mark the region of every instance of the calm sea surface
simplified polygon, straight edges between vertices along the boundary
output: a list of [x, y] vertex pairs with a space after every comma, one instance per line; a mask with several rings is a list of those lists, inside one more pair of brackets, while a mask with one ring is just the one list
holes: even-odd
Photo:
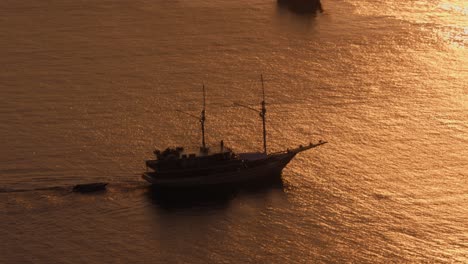
[[[309, 263], [468, 262], [468, 4], [462, 0], [429, 0], [425, 1], [323, 0], [323, 14], [298, 14], [280, 6], [273, 0], [208, 1], [118, 0], [22, 0], [1, 0], [0, 8], [0, 263]], [[176, 145], [197, 146], [200, 140], [199, 123], [176, 109], [199, 115], [202, 83], [207, 87], [207, 124], [208, 142], [213, 145], [222, 140], [238, 152], [262, 150], [261, 124], [258, 114], [232, 105], [236, 102], [258, 107], [261, 94], [259, 76], [262, 72], [266, 80], [269, 149], [275, 151], [321, 139], [329, 141], [325, 146], [298, 155], [284, 171], [282, 184], [263, 188], [197, 196], [160, 197], [138, 176], [145, 170], [144, 160], [152, 157], [153, 149]], [[97, 181], [110, 181], [108, 192], [88, 195], [70, 193], [71, 185]]]

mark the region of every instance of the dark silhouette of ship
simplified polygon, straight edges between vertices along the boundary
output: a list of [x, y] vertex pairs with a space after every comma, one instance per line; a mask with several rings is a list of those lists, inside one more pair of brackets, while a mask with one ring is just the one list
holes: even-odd
[[292, 12], [299, 14], [313, 14], [317, 12], [323, 12], [323, 10], [322, 5], [320, 0], [277, 0], [277, 3], [279, 7], [288, 9]]
[[[168, 148], [163, 151], [157, 150], [154, 151], [155, 159], [145, 161], [147, 170], [142, 176], [143, 179], [159, 187], [174, 188], [183, 188], [217, 186], [217, 185], [230, 186], [248, 182], [272, 180], [280, 177], [283, 169], [298, 153], [323, 145], [327, 142], [321, 140], [316, 143], [311, 143], [282, 151], [273, 153], [267, 153], [266, 112], [266, 107], [263, 80], [261, 76], [263, 96], [259, 113], [262, 119], [263, 129], [263, 153], [259, 152], [247, 153], [235, 153], [229, 148], [224, 146], [224, 141], [220, 142], [219, 149], [213, 151], [205, 145], [205, 90], [203, 86], [203, 109], [199, 118], [202, 134], [202, 144], [198, 153], [186, 153], [183, 147]], [[258, 111], [259, 110], [245, 106], [252, 110]]]

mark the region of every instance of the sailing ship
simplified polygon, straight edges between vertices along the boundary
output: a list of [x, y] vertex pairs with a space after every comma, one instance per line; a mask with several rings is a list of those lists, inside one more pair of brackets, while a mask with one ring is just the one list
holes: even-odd
[[205, 89], [203, 85], [203, 107], [199, 120], [201, 127], [202, 137], [201, 146], [198, 153], [186, 153], [183, 147], [168, 148], [163, 151], [157, 150], [154, 151], [155, 159], [146, 160], [147, 171], [143, 173], [142, 178], [158, 187], [177, 188], [205, 187], [212, 186], [225, 185], [230, 186], [238, 184], [259, 181], [278, 179], [281, 175], [283, 168], [299, 153], [319, 146], [328, 142], [320, 140], [316, 143], [311, 143], [282, 151], [273, 153], [267, 153], [266, 108], [263, 76], [261, 76], [263, 98], [260, 111], [251, 107], [243, 106], [253, 110], [258, 111], [262, 120], [263, 130], [263, 152], [235, 153], [229, 148], [224, 146], [224, 142], [220, 141], [220, 146], [214, 150], [206, 146], [205, 137], [206, 106], [205, 93]]

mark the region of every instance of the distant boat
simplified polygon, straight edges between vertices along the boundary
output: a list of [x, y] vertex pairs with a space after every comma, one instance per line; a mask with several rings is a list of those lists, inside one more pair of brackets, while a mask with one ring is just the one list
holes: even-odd
[[320, 0], [277, 0], [277, 3], [279, 7], [284, 7], [295, 13], [302, 14], [310, 14], [318, 12], [323, 12], [323, 10], [322, 5]]
[[108, 183], [100, 182], [97, 183], [81, 184], [79, 184], [74, 186], [73, 188], [73, 192], [87, 193], [92, 192], [101, 191], [105, 190]]
[[[218, 149], [214, 151], [207, 147], [205, 143], [205, 90], [203, 86], [203, 107], [199, 121], [201, 125], [202, 137], [202, 144], [198, 153], [186, 153], [183, 147], [169, 148], [163, 151], [155, 150], [154, 153], [156, 158], [151, 160], [146, 160], [147, 172], [143, 173], [142, 178], [151, 183], [160, 187], [177, 188], [203, 187], [223, 185], [231, 186], [237, 184], [248, 182], [271, 180], [280, 177], [282, 170], [297, 154], [306, 150], [314, 148], [327, 143], [321, 140], [316, 143], [311, 143], [282, 151], [273, 153], [267, 153], [266, 112], [266, 107], [263, 80], [261, 76], [263, 96], [259, 113], [262, 119], [263, 129], [263, 152], [245, 153], [235, 153], [221, 141]], [[250, 109], [257, 111], [259, 110], [244, 106]]]

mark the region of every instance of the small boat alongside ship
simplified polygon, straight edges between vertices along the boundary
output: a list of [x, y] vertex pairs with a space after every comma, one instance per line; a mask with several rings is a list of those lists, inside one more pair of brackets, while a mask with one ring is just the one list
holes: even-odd
[[84, 193], [88, 193], [93, 192], [102, 191], [106, 190], [106, 186], [109, 184], [105, 182], [96, 182], [98, 183], [79, 184], [75, 185], [72, 189], [73, 192]]
[[[220, 146], [213, 150], [206, 146], [205, 139], [205, 123], [206, 119], [205, 114], [205, 90], [203, 86], [203, 108], [199, 120], [201, 125], [202, 137], [202, 143], [198, 153], [187, 153], [183, 147], [168, 148], [163, 151], [157, 150], [154, 151], [155, 159], [146, 160], [147, 171], [143, 173], [142, 178], [151, 183], [159, 187], [172, 188], [184, 188], [218, 186], [230, 186], [244, 183], [276, 179], [280, 177], [283, 169], [298, 153], [323, 145], [327, 142], [321, 140], [316, 143], [311, 143], [282, 151], [273, 153], [267, 153], [266, 112], [266, 106], [263, 79], [261, 76], [263, 96], [259, 113], [262, 119], [263, 129], [263, 152], [243, 153], [235, 153], [229, 148], [224, 146], [224, 142], [220, 141]], [[257, 111], [258, 110], [248, 107], [250, 109]]]

